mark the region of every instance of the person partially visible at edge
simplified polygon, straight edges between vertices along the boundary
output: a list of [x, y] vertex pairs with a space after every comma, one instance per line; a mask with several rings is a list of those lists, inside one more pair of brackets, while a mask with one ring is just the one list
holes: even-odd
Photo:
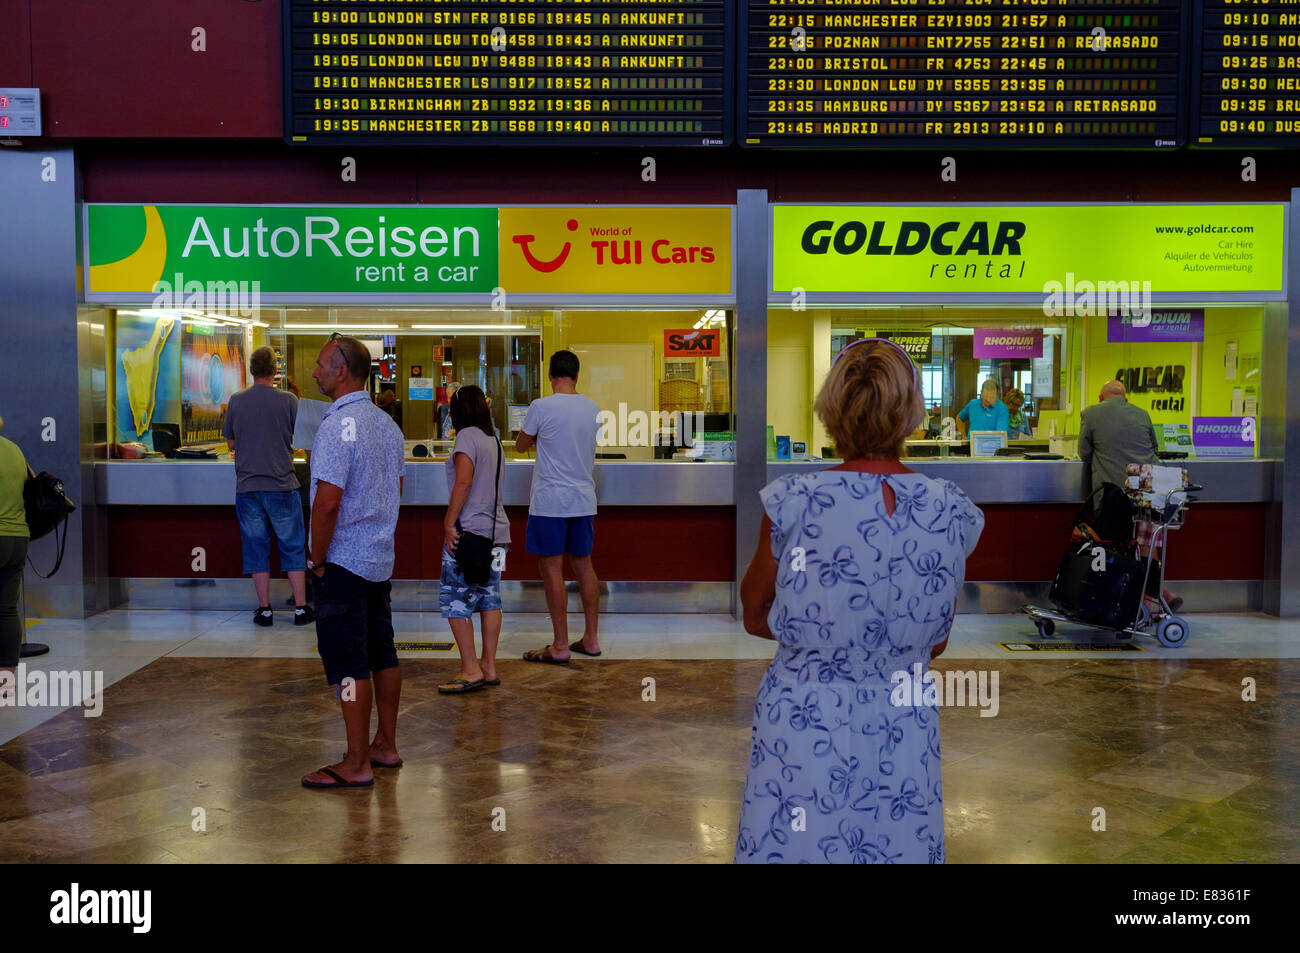
[[[21, 449], [11, 441], [0, 435], [0, 691], [11, 691], [12, 678], [19, 660], [25, 622], [18, 612], [19, 595], [30, 535], [27, 523], [23, 490], [30, 471]], [[4, 420], [0, 417], [0, 431]]]
[[973, 398], [958, 414], [957, 419], [963, 438], [973, 431], [1007, 431], [1009, 424], [1009, 415], [1007, 406], [998, 398], [998, 387], [994, 380], [986, 379], [982, 385], [979, 397]]
[[[590, 556], [594, 546], [594, 521], [597, 511], [593, 470], [598, 432], [599, 406], [575, 390], [581, 363], [572, 351], [560, 350], [551, 355], [547, 374], [554, 393], [530, 403], [515, 449], [521, 453], [537, 447], [526, 533], [526, 551], [538, 555], [542, 581], [553, 628], [553, 644], [524, 654], [525, 661], [568, 664], [571, 652], [593, 657], [601, 655], [598, 638], [599, 584]], [[577, 579], [584, 613], [584, 633], [582, 639], [568, 642], [567, 599], [563, 575], [563, 558], [567, 552]]]
[[[325, 413], [313, 445], [311, 535], [309, 568], [314, 577], [318, 648], [329, 685], [337, 686], [348, 740], [345, 759], [304, 776], [302, 785], [313, 788], [372, 786], [374, 767], [401, 767], [395, 736], [402, 678], [395, 647], [391, 611], [391, 578], [394, 560], [394, 538], [404, 477], [404, 444], [402, 434], [392, 419], [369, 400], [365, 389], [372, 361], [366, 347], [354, 338], [343, 336], [331, 339], [320, 351], [313, 375], [322, 393], [333, 401]], [[368, 740], [372, 702], [378, 713], [378, 728], [373, 740]]]
[[[448, 620], [460, 654], [461, 669], [460, 676], [438, 687], [441, 694], [459, 694], [501, 684], [495, 669], [498, 640], [502, 622], [500, 589], [501, 565], [494, 557], [489, 580], [484, 584], [469, 584], [455, 556], [462, 531], [492, 539], [496, 548], [506, 550], [510, 542], [510, 528], [504, 505], [505, 462], [484, 392], [474, 384], [458, 388], [449, 403], [457, 438], [445, 467], [450, 498], [444, 520], [445, 545], [442, 557], [439, 599], [441, 615]], [[483, 648], [481, 660], [475, 653], [473, 613], [480, 614]]]
[[[736, 863], [941, 863], [945, 860], [938, 707], [925, 703], [924, 686], [929, 663], [946, 647], [968, 558], [984, 527], [984, 515], [957, 485], [913, 472], [899, 462], [905, 439], [923, 415], [919, 380], [910, 357], [893, 342], [865, 338], [839, 354], [814, 405], [844, 462], [830, 469], [779, 478], [759, 492], [764, 509], [757, 548], [739, 587], [746, 631], [779, 643], [757, 695], [735, 855]], [[803, 826], [795, 833], [790, 821], [792, 807], [803, 808]]]
[[[1104, 483], [1111, 483], [1121, 488], [1127, 485], [1127, 463], [1159, 465], [1158, 446], [1152, 421], [1147, 411], [1128, 402], [1124, 384], [1116, 379], [1105, 383], [1099, 392], [1099, 403], [1082, 410], [1079, 443], [1079, 456], [1084, 465], [1086, 499]], [[1136, 526], [1138, 548], [1144, 558], [1150, 553], [1156, 527], [1154, 523], [1143, 521]], [[1166, 602], [1177, 612], [1184, 601], [1166, 588], [1162, 593]]]
[[450, 412], [450, 401], [461, 385], [459, 382], [451, 382], [447, 388], [447, 402], [438, 406], [438, 426], [439, 438], [443, 440], [454, 439], [454, 427], [452, 423]]
[[1023, 407], [1025, 403], [1025, 394], [1017, 388], [1013, 388], [1005, 395], [1005, 403], [1008, 413], [1008, 424], [1007, 429], [1009, 440], [1022, 436], [1033, 437], [1032, 431], [1029, 425], [1027, 415], [1023, 413]]
[[244, 575], [252, 575], [258, 606], [252, 617], [258, 626], [272, 626], [273, 614], [269, 601], [270, 553], [273, 536], [279, 550], [281, 570], [288, 575], [293, 599], [295, 625], [308, 625], [315, 619], [307, 604], [305, 581], [305, 533], [299, 482], [293, 471], [293, 436], [299, 400], [290, 393], [272, 386], [276, 365], [274, 352], [268, 347], [260, 347], [249, 357], [253, 385], [230, 396], [222, 433], [233, 452], [237, 479], [235, 505], [241, 536]]

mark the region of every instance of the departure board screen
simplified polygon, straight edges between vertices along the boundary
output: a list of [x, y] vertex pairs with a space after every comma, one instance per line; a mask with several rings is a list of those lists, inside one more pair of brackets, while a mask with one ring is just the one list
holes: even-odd
[[730, 141], [735, 116], [731, 86], [734, 23], [729, 0], [284, 0], [285, 137], [288, 142], [312, 144], [440, 145], [495, 144], [722, 146]]
[[741, 75], [740, 141], [748, 146], [869, 148], [910, 147], [1172, 148], [1181, 145], [1186, 114], [1183, 78], [1187, 56], [1187, 4], [1177, 0], [744, 0], [748, 40]]
[[1191, 142], [1197, 145], [1238, 146], [1242, 145], [1300, 147], [1300, 0], [1207, 0], [1198, 6], [1196, 62]]

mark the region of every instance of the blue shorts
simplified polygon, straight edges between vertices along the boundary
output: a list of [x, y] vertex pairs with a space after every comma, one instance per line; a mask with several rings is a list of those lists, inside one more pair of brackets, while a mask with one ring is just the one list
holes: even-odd
[[[500, 592], [501, 572], [493, 568], [488, 583], [484, 585], [472, 585], [466, 582], [462, 569], [454, 556], [444, 549], [442, 555], [439, 596], [439, 605], [442, 618], [470, 619], [475, 612], [498, 611], [502, 608]], [[493, 551], [508, 550], [504, 545], [496, 545]]]
[[236, 493], [236, 511], [241, 534], [244, 575], [269, 571], [272, 533], [278, 543], [281, 572], [306, 571], [305, 532], [301, 498], [298, 490], [281, 491], [259, 491]]
[[529, 514], [526, 528], [526, 552], [542, 556], [557, 556], [566, 553], [578, 557], [585, 557], [591, 554], [594, 544], [594, 515], [575, 517], [554, 517], [536, 516]]
[[329, 685], [338, 685], [348, 676], [356, 681], [368, 680], [371, 672], [397, 667], [399, 662], [394, 643], [391, 603], [391, 581], [372, 582], [334, 563], [326, 563], [320, 576], [313, 581], [315, 602], [317, 646]]

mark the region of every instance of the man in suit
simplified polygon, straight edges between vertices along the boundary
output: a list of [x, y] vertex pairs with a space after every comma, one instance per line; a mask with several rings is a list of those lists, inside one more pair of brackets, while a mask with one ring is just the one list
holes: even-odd
[[[1086, 492], [1090, 494], [1104, 482], [1126, 487], [1126, 467], [1127, 463], [1158, 464], [1158, 446], [1149, 413], [1127, 402], [1125, 386], [1119, 380], [1110, 380], [1101, 388], [1098, 404], [1084, 409], [1081, 415], [1079, 454], [1085, 468]], [[1144, 557], [1150, 551], [1155, 525], [1143, 522], [1138, 524], [1137, 542]], [[1164, 597], [1175, 611], [1182, 606], [1182, 599], [1165, 589]]]

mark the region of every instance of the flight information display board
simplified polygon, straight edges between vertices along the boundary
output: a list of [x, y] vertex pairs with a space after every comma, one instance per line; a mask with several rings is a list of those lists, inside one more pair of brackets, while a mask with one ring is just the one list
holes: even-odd
[[1182, 143], [1186, 114], [1183, 77], [1187, 58], [1187, 5], [1181, 0], [745, 0], [747, 47], [741, 68], [740, 141], [748, 146], [870, 148], [1025, 147], [1172, 148]]
[[733, 5], [727, 0], [284, 0], [285, 138], [292, 143], [414, 145], [520, 144], [551, 145], [725, 145], [731, 139], [734, 117], [732, 89]]
[[1191, 141], [1192, 145], [1300, 147], [1300, 0], [1206, 0], [1198, 6], [1196, 29], [1198, 41], [1195, 57]]

